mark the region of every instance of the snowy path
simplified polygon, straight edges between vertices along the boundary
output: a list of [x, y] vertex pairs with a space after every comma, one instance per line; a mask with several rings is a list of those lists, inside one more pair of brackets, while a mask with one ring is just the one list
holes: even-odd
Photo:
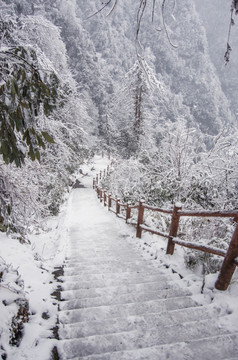
[[[60, 340], [57, 347], [61, 360], [69, 359], [106, 360], [161, 360], [165, 359], [176, 360], [225, 359], [238, 359], [238, 332], [231, 334], [221, 324], [218, 311], [209, 305], [199, 306], [192, 297], [188, 289], [180, 287], [171, 277], [160, 270], [154, 261], [144, 258], [142, 253], [132, 241], [132, 229], [106, 210], [98, 201], [92, 187], [92, 172], [80, 180], [84, 187], [73, 190], [70, 200], [69, 209], [69, 239], [64, 271], [61, 296], [63, 300], [60, 304], [59, 320], [60, 324], [59, 329]], [[97, 162], [97, 166], [102, 167], [103, 160]]]

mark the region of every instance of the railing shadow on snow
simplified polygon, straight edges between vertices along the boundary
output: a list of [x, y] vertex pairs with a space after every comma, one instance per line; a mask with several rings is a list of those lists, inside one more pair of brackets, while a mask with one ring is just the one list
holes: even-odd
[[[129, 224], [136, 226], [136, 236], [141, 239], [142, 231], [146, 231], [168, 239], [166, 254], [173, 255], [175, 246], [175, 244], [185, 247], [224, 257], [224, 260], [217, 280], [214, 287], [219, 290], [227, 290], [235, 270], [238, 265], [238, 211], [211, 211], [207, 210], [197, 211], [183, 211], [181, 204], [175, 204], [173, 210], [168, 210], [148, 205], [143, 201], [139, 201], [138, 205], [131, 205], [131, 203], [122, 203], [117, 196], [113, 196], [99, 186], [99, 181], [104, 178], [109, 172], [109, 166], [104, 171], [100, 171], [93, 180], [93, 187], [97, 193], [98, 197], [103, 204], [108, 207], [108, 210], [114, 212], [119, 217], [125, 220]], [[227, 251], [220, 249], [192, 242], [185, 241], [177, 237], [180, 218], [183, 217], [202, 217], [225, 218], [233, 218], [236, 225]], [[149, 227], [144, 224], [144, 211], [145, 209], [164, 214], [171, 215], [169, 235], [161, 232], [156, 229]], [[131, 213], [134, 208], [137, 212], [137, 222], [131, 220]]]

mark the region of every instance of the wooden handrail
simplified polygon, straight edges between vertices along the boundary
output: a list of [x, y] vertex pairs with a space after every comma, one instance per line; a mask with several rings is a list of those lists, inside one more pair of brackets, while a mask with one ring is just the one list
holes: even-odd
[[224, 261], [222, 265], [222, 267], [215, 285], [216, 289], [221, 290], [226, 290], [231, 281], [232, 277], [237, 265], [234, 261], [238, 256], [238, 223], [237, 223], [227, 252]]
[[196, 243], [190, 242], [185, 241], [178, 238], [172, 238], [173, 243], [177, 244], [181, 246], [193, 249], [198, 250], [220, 256], [224, 257], [226, 256], [226, 252], [227, 251], [216, 248], [214, 248], [204, 245], [197, 245]]
[[[102, 178], [102, 170], [93, 180], [93, 187], [97, 193], [99, 200], [104, 202], [104, 206], [108, 206], [108, 210], [112, 211], [119, 217], [124, 219], [128, 223], [136, 226], [136, 236], [141, 239], [142, 231], [146, 231], [168, 239], [167, 250], [167, 254], [173, 255], [175, 246], [175, 244], [181, 246], [213, 254], [224, 257], [224, 259], [221, 270], [215, 285], [216, 289], [221, 290], [226, 290], [229, 285], [235, 269], [238, 264], [238, 210], [229, 211], [223, 210], [183, 210], [179, 204], [175, 205], [173, 210], [164, 209], [149, 205], [141, 201], [136, 205], [132, 205], [129, 203], [122, 203], [115, 195], [115, 198], [99, 187], [98, 180]], [[237, 224], [227, 251], [205, 245], [182, 240], [177, 237], [180, 218], [184, 216], [189, 217], [204, 217], [227, 218], [233, 218]], [[172, 215], [169, 234], [166, 234], [143, 224], [144, 210], [150, 210], [164, 214]], [[138, 209], [137, 223], [130, 221], [131, 217], [131, 209]], [[121, 207], [126, 208], [126, 217], [120, 214]], [[116, 205], [116, 210], [112, 209], [112, 201], [114, 201]], [[104, 170], [103, 175], [106, 176], [106, 170]], [[107, 168], [107, 172], [109, 172], [109, 168]]]
[[131, 216], [131, 210], [130, 203], [127, 203], [126, 212], [126, 223], [127, 223]]
[[170, 237], [169, 235], [158, 231], [149, 227], [145, 225], [140, 225], [140, 227], [141, 229], [156, 235], [158, 235], [162, 237], [167, 238], [169, 239]]
[[141, 238], [142, 233], [142, 229], [140, 225], [143, 224], [143, 220], [144, 210], [143, 201], [140, 201], [139, 204], [138, 214], [137, 227], [136, 237]]
[[177, 235], [179, 224], [180, 216], [178, 213], [179, 209], [180, 211], [182, 207], [180, 206], [176, 206], [175, 204], [173, 211], [171, 223], [170, 228], [169, 237], [167, 247], [167, 254], [173, 255], [174, 251], [175, 244], [173, 241], [172, 237], [176, 237]]
[[147, 204], [143, 205], [145, 209], [146, 209], [159, 212], [162, 213], [168, 214], [172, 214], [173, 212], [173, 210], [162, 209], [157, 207], [151, 206]]
[[202, 211], [184, 211], [180, 210], [182, 211], [178, 211], [178, 213], [180, 216], [197, 217], [219, 217], [238, 218], [238, 212], [237, 210], [231, 211], [221, 211], [217, 210], [213, 211], [207, 210], [209, 211], [200, 210]]
[[116, 202], [116, 215], [120, 214], [120, 199], [117, 199]]
[[138, 209], [139, 207], [139, 205], [135, 205], [131, 206], [132, 205], [128, 206], [131, 208], [129, 209]]
[[119, 202], [119, 204], [121, 207], [125, 207], [126, 209], [127, 205], [127, 204]]

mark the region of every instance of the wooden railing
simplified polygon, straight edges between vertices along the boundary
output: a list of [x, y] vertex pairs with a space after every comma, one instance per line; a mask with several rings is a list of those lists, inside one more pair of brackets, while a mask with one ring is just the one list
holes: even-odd
[[[173, 255], [176, 243], [177, 245], [225, 257], [217, 280], [215, 284], [216, 289], [221, 290], [227, 290], [235, 270], [238, 265], [238, 210], [230, 211], [183, 211], [180, 204], [175, 204], [173, 210], [167, 210], [145, 204], [144, 201], [139, 201], [138, 205], [132, 205], [129, 203], [123, 204], [117, 196], [113, 196], [99, 186], [99, 180], [106, 176], [109, 171], [109, 165], [106, 170], [100, 172], [93, 180], [93, 187], [97, 193], [100, 202], [104, 202], [104, 206], [107, 206], [109, 211], [113, 211], [117, 216], [123, 218], [126, 222], [136, 226], [136, 236], [141, 239], [142, 231], [146, 231], [168, 239], [167, 246], [167, 254]], [[227, 251], [220, 249], [192, 242], [185, 241], [177, 238], [179, 223], [181, 217], [199, 217], [232, 218], [236, 224], [235, 229], [233, 234]], [[170, 229], [169, 234], [166, 234], [150, 227], [146, 226], [144, 223], [144, 211], [145, 209], [164, 214], [171, 215]], [[137, 222], [131, 221], [131, 209], [138, 209]]]

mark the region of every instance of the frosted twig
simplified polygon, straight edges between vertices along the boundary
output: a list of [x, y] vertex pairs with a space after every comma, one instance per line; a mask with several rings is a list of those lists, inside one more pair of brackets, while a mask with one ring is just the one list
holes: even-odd
[[115, 1], [112, 7], [109, 12], [106, 16], [110, 16], [111, 14], [115, 9], [118, 3], [118, 0], [115, 0]]
[[[91, 15], [86, 18], [86, 19], [90, 19], [91, 18], [99, 13], [110, 4], [112, 0], [108, 0], [104, 5], [103, 7], [102, 7], [97, 11]], [[114, 5], [115, 7], [115, 4]]]
[[139, 32], [140, 32], [141, 23], [145, 9], [147, 4], [147, 0], [141, 0], [139, 8], [137, 14], [137, 27], [136, 40], [138, 41]]
[[[163, 24], [165, 31], [166, 35], [170, 45], [175, 48], [178, 48], [178, 46], [172, 43], [172, 42], [168, 33], [167, 26], [165, 22], [164, 15], [164, 9], [166, 1], [167, 0], [163, 0], [162, 7], [162, 16]], [[175, 8], [176, 1], [174, 1], [174, 6]]]

